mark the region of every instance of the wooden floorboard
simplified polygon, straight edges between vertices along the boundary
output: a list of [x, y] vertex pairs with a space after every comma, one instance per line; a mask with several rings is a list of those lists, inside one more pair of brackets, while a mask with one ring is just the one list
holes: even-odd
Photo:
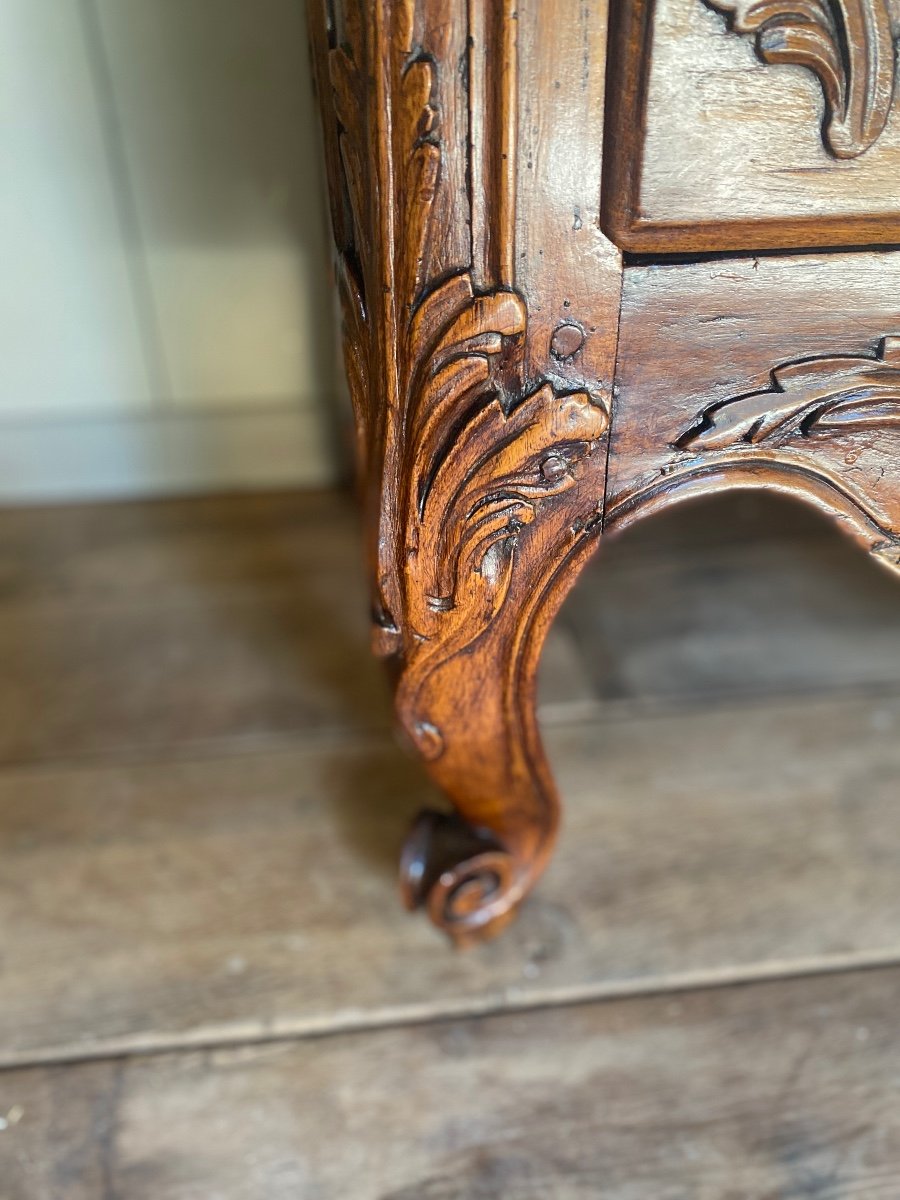
[[653, 987], [900, 958], [900, 828], [896, 808], [900, 758], [900, 702], [837, 699], [571, 725], [548, 731], [548, 741], [568, 809], [557, 860], [518, 923], [495, 944], [460, 955], [423, 921], [400, 911], [394, 866], [405, 827], [419, 804], [432, 798], [417, 769], [383, 738], [198, 760], [97, 767], [33, 768], [0, 773], [0, 921], [4, 998], [0, 1010], [0, 1063], [319, 1031]]
[[138, 602], [198, 599], [217, 589], [255, 593], [266, 588], [290, 589], [314, 567], [324, 575], [339, 561], [350, 591], [359, 590], [359, 515], [351, 497], [338, 491], [305, 492], [212, 496], [125, 503], [12, 508], [0, 509], [0, 605], [56, 600], [72, 606], [134, 601]]
[[19, 1071], [0, 1075], [0, 1109], [14, 1118], [0, 1137], [0, 1187], [5, 1200], [213, 1200], [597, 1200], [896, 1200], [900, 1175], [900, 1041], [897, 1037], [900, 970], [865, 972], [579, 1006], [272, 1045]]
[[363, 583], [354, 517], [345, 499], [312, 497], [249, 503], [246, 512], [232, 501], [97, 507], [66, 512], [4, 513], [0, 521], [0, 764], [156, 753], [163, 756], [211, 744], [227, 746], [285, 734], [308, 735], [335, 727], [388, 727], [388, 706], [381, 674], [369, 659]]

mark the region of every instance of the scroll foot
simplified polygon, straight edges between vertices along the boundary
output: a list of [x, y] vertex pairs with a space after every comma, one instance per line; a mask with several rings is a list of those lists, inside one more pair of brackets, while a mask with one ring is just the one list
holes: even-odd
[[401, 894], [408, 910], [424, 908], [435, 925], [449, 935], [459, 947], [466, 946], [500, 933], [510, 921], [525, 893], [523, 880], [526, 873], [517, 867], [515, 859], [488, 830], [471, 828], [458, 814], [425, 809], [416, 818], [406, 841], [401, 860], [400, 878]]

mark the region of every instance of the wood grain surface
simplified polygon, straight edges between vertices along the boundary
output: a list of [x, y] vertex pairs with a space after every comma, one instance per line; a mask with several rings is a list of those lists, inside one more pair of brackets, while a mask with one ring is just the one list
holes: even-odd
[[603, 223], [618, 245], [630, 250], [657, 253], [894, 244], [900, 240], [900, 121], [894, 45], [900, 26], [895, 0], [856, 0], [801, 9], [791, 2], [754, 6], [727, 0], [626, 0], [612, 7], [615, 16]]
[[571, 814], [548, 882], [501, 947], [453, 957], [442, 941], [398, 911], [391, 863], [423, 792], [413, 768], [385, 745], [353, 745], [165, 765], [10, 772], [0, 779], [5, 867], [0, 892], [5, 990], [0, 1015], [0, 1062], [13, 1063], [301, 1034], [718, 979], [889, 960], [899, 956], [896, 874], [900, 850], [895, 815], [900, 707], [880, 702], [798, 703], [573, 726], [547, 734]]
[[227, 746], [323, 730], [389, 724], [385, 683], [369, 662], [358, 523], [351, 498], [337, 493], [219, 498], [115, 506], [5, 510], [0, 530], [0, 763], [13, 763], [177, 752], [203, 744]]
[[93, 1200], [100, 1195], [131, 1200], [194, 1200], [198, 1196], [248, 1200], [589, 1200], [739, 1200], [799, 1197], [895, 1200], [900, 1169], [900, 1046], [896, 1034], [900, 973], [889, 970], [613, 1002], [270, 1046], [5, 1073], [0, 1079], [3, 1107], [17, 1118], [0, 1139], [6, 1200]]
[[[900, 481], [897, 470], [900, 429], [900, 368], [892, 350], [900, 324], [900, 253], [864, 254], [784, 256], [629, 268], [625, 279], [607, 510], [608, 529], [677, 498], [719, 488], [756, 487], [793, 495], [827, 513], [888, 567], [900, 562]], [[846, 419], [828, 420], [847, 400]]]

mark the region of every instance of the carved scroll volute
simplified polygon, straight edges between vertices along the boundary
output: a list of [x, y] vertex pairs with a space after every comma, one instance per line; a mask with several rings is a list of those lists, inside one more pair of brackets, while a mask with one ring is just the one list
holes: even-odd
[[[536, 656], [533, 618], [560, 557], [596, 510], [602, 487], [580, 496], [578, 490], [608, 428], [608, 408], [585, 389], [568, 392], [525, 374], [528, 313], [515, 284], [516, 13], [514, 0], [345, 0], [343, 16], [330, 7], [326, 21], [311, 20], [320, 80], [333, 94], [331, 184], [345, 327], [345, 352], [371, 514], [376, 651], [397, 663], [396, 707], [400, 723], [468, 824], [494, 840], [437, 874], [406, 862], [407, 898], [428, 902], [432, 916], [456, 936], [498, 925], [526, 888], [556, 827], [556, 800], [543, 760], [535, 721], [528, 715]], [[570, 514], [564, 500], [570, 492], [580, 507]]]
[[845, 355], [800, 359], [773, 368], [771, 388], [735, 397], [708, 407], [676, 443], [678, 449], [700, 452], [747, 447], [775, 447], [803, 443], [816, 435], [833, 436], [866, 429], [900, 428], [900, 337], [884, 337], [875, 355]]
[[889, 118], [895, 90], [896, 58], [889, 0], [705, 0], [711, 8], [726, 15], [734, 32], [755, 36], [758, 56], [767, 64], [794, 64], [810, 69], [819, 79], [827, 106], [822, 141], [835, 158], [856, 158], [872, 146], [883, 132]]

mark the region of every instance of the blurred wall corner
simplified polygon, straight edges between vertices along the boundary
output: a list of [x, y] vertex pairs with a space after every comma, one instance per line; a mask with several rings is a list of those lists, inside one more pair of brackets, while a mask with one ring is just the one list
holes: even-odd
[[5, 0], [0, 10], [0, 138], [4, 183], [0, 200], [0, 307], [4, 346], [0, 361], [0, 501], [39, 501], [239, 488], [325, 485], [346, 474], [337, 424], [343, 387], [337, 362], [319, 147], [302, 3], [286, 0]]

